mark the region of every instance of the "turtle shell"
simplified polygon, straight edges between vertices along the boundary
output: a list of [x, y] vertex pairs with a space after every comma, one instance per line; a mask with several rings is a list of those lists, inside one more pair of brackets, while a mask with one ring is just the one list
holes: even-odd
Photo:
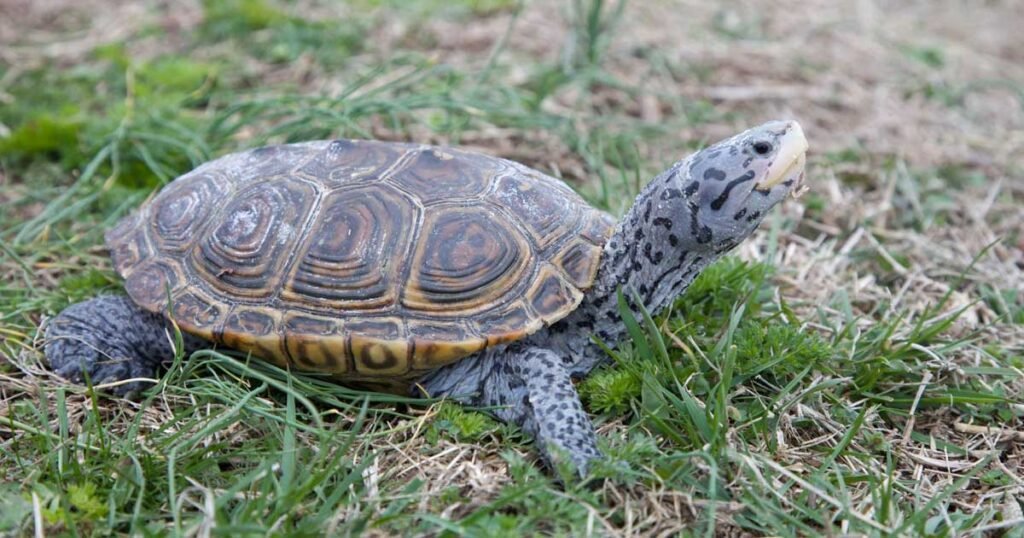
[[491, 346], [520, 339], [572, 312], [595, 279], [603, 244], [611, 233], [612, 218], [588, 205], [564, 183], [514, 162], [456, 149], [386, 142], [337, 140], [265, 147], [219, 158], [175, 180], [106, 235], [115, 264], [132, 299], [143, 308], [170, 316], [181, 329], [290, 368], [326, 373], [342, 381], [403, 382]]

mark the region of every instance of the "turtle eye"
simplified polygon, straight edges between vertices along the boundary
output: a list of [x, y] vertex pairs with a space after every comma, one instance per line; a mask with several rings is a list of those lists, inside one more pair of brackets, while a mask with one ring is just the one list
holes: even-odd
[[761, 155], [766, 155], [771, 152], [773, 148], [771, 143], [767, 141], [760, 140], [756, 141], [752, 144], [752, 148], [756, 154]]

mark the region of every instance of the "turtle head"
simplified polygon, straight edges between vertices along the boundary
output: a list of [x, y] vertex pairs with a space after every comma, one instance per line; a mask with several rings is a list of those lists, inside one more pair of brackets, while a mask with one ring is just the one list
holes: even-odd
[[607, 301], [622, 289], [632, 290], [651, 314], [661, 311], [686, 289], [703, 268], [747, 238], [757, 227], [768, 212], [788, 195], [801, 190], [808, 145], [801, 128], [796, 121], [777, 121], [764, 124], [712, 145], [676, 163], [649, 183], [606, 244], [596, 292], [582, 312], [593, 311], [594, 318], [612, 320], [595, 334], [609, 342], [625, 332], [624, 324], [617, 322], [617, 301]]
[[794, 121], [773, 121], [748, 130], [710, 146], [683, 161], [677, 171], [683, 197], [686, 201], [693, 236], [697, 243], [709, 245], [717, 252], [728, 250], [747, 237], [759, 224], [768, 212], [788, 195], [801, 188], [804, 177], [804, 168], [808, 144], [799, 124]]

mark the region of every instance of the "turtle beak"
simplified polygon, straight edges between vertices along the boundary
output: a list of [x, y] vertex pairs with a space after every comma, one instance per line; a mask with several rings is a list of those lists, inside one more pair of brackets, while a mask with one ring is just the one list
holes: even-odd
[[802, 169], [805, 163], [808, 144], [801, 127], [796, 121], [789, 121], [785, 124], [783, 133], [779, 137], [779, 149], [774, 159], [769, 166], [764, 180], [755, 185], [755, 190], [767, 191], [796, 174]]

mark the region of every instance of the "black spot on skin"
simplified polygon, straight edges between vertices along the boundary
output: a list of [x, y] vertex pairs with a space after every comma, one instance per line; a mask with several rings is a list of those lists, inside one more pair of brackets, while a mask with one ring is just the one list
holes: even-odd
[[755, 211], [747, 218], [747, 222], [752, 222], [757, 219], [761, 216], [761, 212], [759, 211]]
[[749, 157], [744, 161], [743, 165], [744, 169], [749, 168], [754, 158], [753, 157]]
[[696, 237], [698, 244], [703, 244], [707, 243], [711, 241], [713, 237], [712, 231], [709, 227], [705, 225], [701, 225], [700, 229]]
[[639, 271], [642, 269], [642, 265], [640, 261], [634, 261], [633, 266], [633, 270], [635, 271]]
[[[683, 268], [688, 265], [686, 261], [689, 252], [683, 251], [680, 256], [677, 264], [664, 271], [653, 281], [659, 283], [669, 280], [676, 281], [670, 285], [671, 296], [679, 295], [679, 288], [684, 287], [689, 284], [687, 277], [692, 273], [695, 266], [701, 258], [697, 257], [684, 272]], [[660, 287], [656, 285], [646, 296], [648, 303], [653, 298], [654, 292]]]
[[670, 245], [674, 247], [678, 245], [679, 240], [677, 236], [673, 234], [670, 234], [668, 238]]
[[743, 208], [737, 212], [734, 216], [734, 220], [738, 220], [737, 221], [741, 219], [745, 216], [747, 212], [747, 208]]
[[755, 177], [755, 172], [751, 170], [734, 179], [727, 184], [720, 196], [711, 203], [712, 210], [720, 210], [730, 195], [732, 189], [739, 184], [749, 181]]
[[642, 240], [645, 236], [642, 228], [637, 228], [634, 233], [634, 238], [637, 242], [638, 241]]
[[651, 243], [646, 243], [643, 250], [645, 256], [651, 263], [656, 264], [660, 263], [663, 256], [663, 252], [659, 251], [655, 253], [651, 253], [653, 248]]
[[685, 193], [686, 197], [690, 197], [699, 189], [700, 183], [697, 181], [692, 181], [685, 189]]
[[783, 185], [787, 187], [791, 187], [793, 185], [794, 181], [793, 179], [788, 179], [783, 182]]
[[712, 179], [718, 181], [723, 181], [726, 177], [726, 173], [722, 170], [715, 168], [708, 168], [703, 175], [703, 179], [707, 180]]
[[654, 226], [662, 226], [666, 228], [666, 230], [671, 230], [673, 225], [672, 221], [670, 219], [663, 217], [656, 217], [653, 221]]
[[642, 295], [646, 296], [648, 293], [648, 288], [645, 284], [641, 284], [639, 287], [639, 293]]
[[691, 235], [697, 235], [699, 222], [698, 221], [699, 206], [695, 203], [691, 202], [689, 205], [690, 213], [690, 231]]
[[648, 199], [645, 208], [643, 220], [646, 222], [650, 222], [650, 216], [652, 208], [652, 200]]
[[666, 188], [661, 194], [660, 198], [663, 202], [674, 198], [678, 198], [682, 197], [682, 193], [680, 190], [672, 188]]

